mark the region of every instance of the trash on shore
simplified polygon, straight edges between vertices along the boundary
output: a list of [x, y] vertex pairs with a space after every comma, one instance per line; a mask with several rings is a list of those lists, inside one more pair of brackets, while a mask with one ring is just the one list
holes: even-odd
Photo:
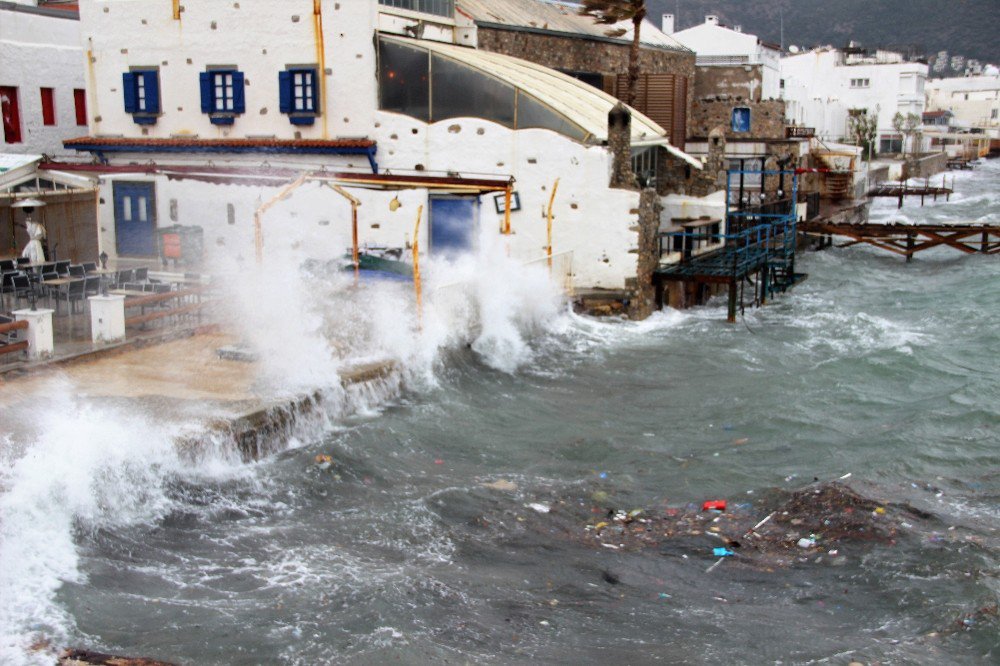
[[726, 500], [712, 500], [703, 502], [702, 511], [725, 511], [727, 506]]

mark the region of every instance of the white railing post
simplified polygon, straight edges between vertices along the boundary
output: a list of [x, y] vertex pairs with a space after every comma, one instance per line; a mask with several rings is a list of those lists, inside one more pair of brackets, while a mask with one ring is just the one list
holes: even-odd
[[125, 327], [125, 295], [111, 295], [104, 296], [100, 295], [89, 298], [91, 314], [91, 320], [92, 340], [94, 344], [109, 344], [124, 341], [126, 336]]
[[29, 360], [37, 361], [49, 358], [54, 350], [54, 332], [52, 322], [53, 309], [39, 309], [37, 310], [21, 310], [13, 312], [17, 321], [28, 321], [27, 339]]

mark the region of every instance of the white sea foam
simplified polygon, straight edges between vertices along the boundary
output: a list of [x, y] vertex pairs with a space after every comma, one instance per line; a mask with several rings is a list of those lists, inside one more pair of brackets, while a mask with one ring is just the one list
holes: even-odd
[[[133, 524], [159, 517], [172, 505], [165, 490], [166, 480], [177, 474], [201, 478], [210, 474], [230, 474], [235, 469], [221, 460], [195, 471], [188, 470], [176, 451], [171, 435], [140, 414], [81, 404], [68, 392], [56, 397], [54, 404], [30, 414], [38, 438], [24, 452], [3, 451], [4, 491], [0, 498], [0, 624], [0, 662], [7, 664], [51, 664], [54, 652], [74, 634], [74, 621], [56, 602], [56, 592], [63, 583], [83, 581], [74, 533], [102, 527]], [[43, 647], [29, 649], [34, 642]]]

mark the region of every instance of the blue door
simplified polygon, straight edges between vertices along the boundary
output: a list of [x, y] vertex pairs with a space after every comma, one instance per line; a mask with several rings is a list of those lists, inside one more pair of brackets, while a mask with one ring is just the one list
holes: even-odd
[[121, 256], [149, 256], [156, 255], [157, 249], [155, 234], [156, 227], [153, 183], [129, 183], [114, 183], [114, 210], [117, 245], [117, 253]]
[[430, 202], [430, 251], [436, 255], [452, 255], [472, 250], [474, 246], [478, 225], [478, 199], [474, 198], [431, 197]]

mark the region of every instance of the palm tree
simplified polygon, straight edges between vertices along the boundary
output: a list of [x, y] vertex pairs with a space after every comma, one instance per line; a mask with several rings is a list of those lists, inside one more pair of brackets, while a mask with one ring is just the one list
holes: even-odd
[[[634, 27], [631, 47], [629, 55], [627, 96], [626, 100], [629, 106], [634, 106], [637, 92], [636, 88], [639, 76], [639, 66], [640, 26], [647, 14], [646, 0], [582, 0], [582, 5], [579, 11], [581, 15], [592, 17], [597, 24], [614, 25], [624, 21], [631, 21]], [[615, 30], [607, 34], [614, 36], [620, 36], [624, 34], [625, 30]]]

